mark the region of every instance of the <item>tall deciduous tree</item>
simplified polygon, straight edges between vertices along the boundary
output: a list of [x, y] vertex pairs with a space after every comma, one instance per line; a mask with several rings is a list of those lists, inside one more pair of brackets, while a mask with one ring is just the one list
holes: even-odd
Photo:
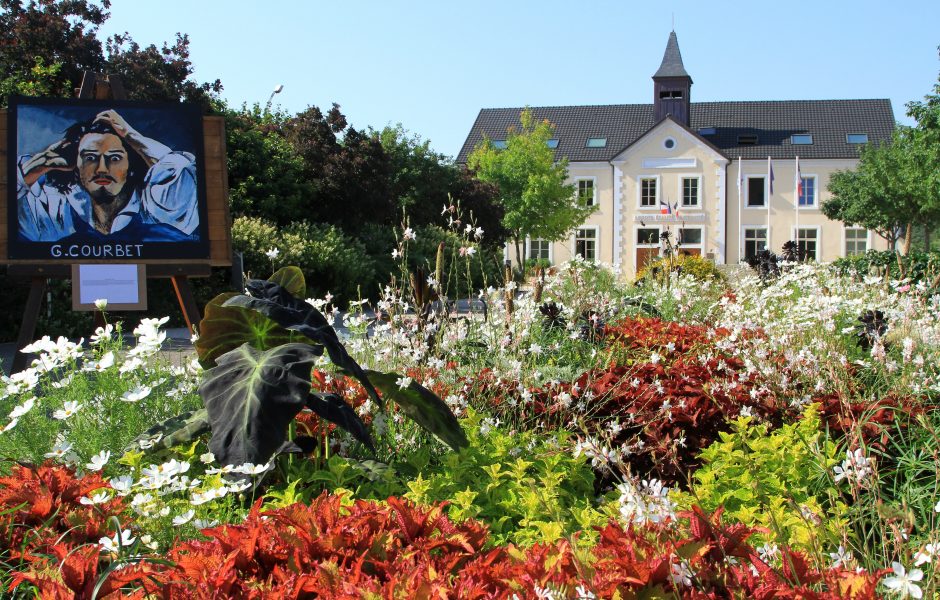
[[594, 211], [596, 207], [579, 204], [575, 199], [574, 186], [568, 183], [567, 159], [555, 160], [554, 150], [548, 147], [548, 141], [553, 137], [554, 127], [547, 121], [537, 122], [528, 107], [520, 115], [521, 129], [512, 128], [508, 131], [504, 149], [496, 148], [488, 138], [475, 149], [468, 159], [468, 165], [480, 180], [496, 184], [499, 188], [500, 201], [504, 209], [503, 225], [509, 232], [514, 244], [517, 263], [523, 265], [522, 244], [526, 237], [556, 241], [565, 237]]
[[834, 198], [822, 205], [822, 211], [827, 217], [862, 226], [878, 233], [893, 245], [901, 236], [903, 240], [901, 252], [906, 255], [910, 250], [914, 225], [923, 225], [928, 232], [940, 223], [940, 82], [923, 102], [912, 102], [907, 105], [909, 115], [918, 121], [915, 127], [898, 127], [889, 142], [863, 148], [857, 168], [853, 171], [834, 173], [828, 187]]

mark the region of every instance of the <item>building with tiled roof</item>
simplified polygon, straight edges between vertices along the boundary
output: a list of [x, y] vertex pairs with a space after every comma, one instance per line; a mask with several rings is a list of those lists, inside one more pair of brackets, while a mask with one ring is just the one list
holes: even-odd
[[[595, 203], [597, 211], [565, 241], [526, 240], [526, 257], [561, 262], [577, 255], [614, 264], [629, 276], [661, 251], [657, 234], [669, 229], [682, 243], [682, 251], [710, 256], [718, 263], [737, 263], [767, 247], [778, 252], [784, 242], [795, 239], [809, 256], [823, 262], [871, 248], [887, 248], [887, 243], [866, 231], [827, 219], [818, 208], [829, 197], [826, 189], [832, 172], [854, 168], [862, 145], [890, 140], [895, 122], [889, 99], [691, 102], [692, 79], [684, 66], [675, 33], [671, 32], [661, 65], [653, 76], [653, 104], [531, 107], [534, 116], [556, 126], [552, 145], [558, 158], [569, 159], [569, 177], [576, 187], [578, 201]], [[472, 151], [487, 138], [498, 147], [505, 142], [508, 128], [518, 125], [522, 107], [481, 110], [456, 160], [464, 164]]]

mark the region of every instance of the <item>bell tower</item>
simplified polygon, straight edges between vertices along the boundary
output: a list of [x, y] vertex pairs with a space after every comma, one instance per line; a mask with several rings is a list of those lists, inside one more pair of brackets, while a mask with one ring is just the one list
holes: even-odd
[[685, 70], [679, 48], [675, 31], [671, 31], [661, 65], [652, 78], [654, 83], [654, 118], [657, 123], [670, 114], [677, 120], [688, 127], [690, 123], [690, 91], [693, 80]]

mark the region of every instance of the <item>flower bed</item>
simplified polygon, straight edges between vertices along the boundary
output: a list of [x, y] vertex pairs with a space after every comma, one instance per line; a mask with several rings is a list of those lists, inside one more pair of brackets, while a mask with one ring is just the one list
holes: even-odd
[[304, 282], [288, 269], [250, 287], [251, 296], [227, 294], [210, 303], [197, 345], [200, 360], [165, 360], [160, 320], [147, 320], [134, 330], [137, 345], [123, 348], [117, 327], [102, 328], [85, 344], [45, 338], [31, 345], [40, 358], [30, 369], [2, 380], [0, 430], [0, 559], [6, 566], [0, 584], [19, 597], [346, 597], [577, 598], [646, 597], [868, 598], [936, 593], [935, 561], [940, 542], [940, 428], [934, 405], [940, 395], [940, 299], [923, 286], [852, 280], [822, 266], [787, 267], [774, 278], [744, 278], [732, 288], [678, 274], [635, 286], [617, 284], [600, 268], [578, 262], [562, 266], [545, 282], [538, 302], [525, 295], [507, 306], [505, 290], [482, 291], [489, 304], [487, 319], [454, 319], [430, 307], [407, 313], [404, 306], [434, 297], [428, 285], [417, 295], [389, 288], [380, 302], [383, 319], [370, 324], [354, 303], [344, 318], [351, 337], [340, 341], [316, 309], [331, 310], [327, 299], [302, 301]]

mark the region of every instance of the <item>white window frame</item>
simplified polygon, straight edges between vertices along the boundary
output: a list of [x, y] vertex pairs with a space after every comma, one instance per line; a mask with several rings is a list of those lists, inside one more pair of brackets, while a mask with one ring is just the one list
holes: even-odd
[[802, 179], [814, 179], [813, 194], [813, 204], [804, 206], [799, 204], [799, 198], [797, 198], [797, 203], [799, 210], [803, 211], [806, 210], [819, 210], [819, 178], [817, 174], [810, 173], [808, 174], [801, 174]]
[[526, 235], [525, 241], [524, 260], [527, 261], [533, 258], [530, 253], [530, 243], [533, 241], [540, 241], [548, 243], [548, 261], [554, 265], [553, 246], [554, 246], [553, 242], [539, 238], [532, 238]]
[[[659, 211], [662, 194], [661, 176], [658, 174], [653, 174], [651, 175], [640, 175], [637, 177], [636, 190], [636, 206], [637, 210], [654, 211]], [[654, 203], [652, 206], [644, 206], [641, 204], [642, 200], [642, 182], [645, 180], [655, 180], [656, 184], [656, 191]]]
[[[743, 209], [748, 210], [755, 210], [766, 211], [769, 200], [769, 185], [767, 173], [762, 173], [760, 174], [745, 174], [744, 183], [744, 188]], [[750, 180], [759, 178], [764, 180], [764, 204], [753, 206], [749, 205], [750, 197]]]
[[[699, 174], [679, 174], [678, 179], [677, 190], [678, 206], [680, 210], [687, 209], [702, 209], [702, 176]], [[697, 179], [697, 196], [695, 204], [687, 206], [683, 204], [684, 198], [684, 181], [687, 179]]]
[[580, 200], [580, 193], [579, 186], [581, 181], [591, 181], [593, 193], [591, 204], [588, 206], [598, 206], [598, 199], [597, 176], [580, 176], [574, 178], [574, 183], [576, 187], [575, 192], [576, 200]]
[[[822, 241], [821, 239], [822, 227], [818, 225], [803, 225], [801, 224], [798, 229], [805, 230], [815, 230], [816, 234], [816, 252], [813, 258], [814, 262], [820, 262], [820, 256], [822, 252]], [[793, 226], [791, 229], [791, 233], [790, 240], [795, 241], [799, 245], [799, 240], [797, 236], [797, 227]]]
[[744, 224], [740, 226], [739, 237], [740, 242], [739, 247], [740, 254], [739, 258], [739, 262], [746, 261], [746, 230], [763, 230], [765, 233], [765, 250], [769, 248], [767, 244], [770, 238], [771, 230], [767, 225], [751, 224]]
[[865, 239], [866, 243], [866, 251], [872, 249], [872, 232], [864, 227], [856, 226], [843, 226], [842, 231], [842, 241], [841, 245], [842, 249], [842, 256], [845, 257], [850, 256], [847, 251], [847, 236], [846, 234], [848, 230], [864, 230], [867, 234]]
[[[600, 226], [596, 225], [581, 225], [583, 226], [576, 227], [572, 238], [571, 255], [573, 259], [577, 254], [578, 231], [582, 230], [593, 230], [594, 234], [595, 249], [594, 247], [595, 255], [593, 261], [599, 263], [601, 250], [600, 241]], [[584, 259], [588, 261], [592, 259]]]
[[706, 226], [686, 225], [680, 223], [676, 228], [674, 241], [678, 244], [679, 231], [683, 229], [698, 229], [701, 233], [700, 240], [702, 241], [698, 244], [689, 244], [683, 243], [678, 249], [680, 253], [685, 248], [696, 248], [700, 250], [700, 256], [704, 258], [706, 238]]
[[638, 230], [641, 229], [656, 229], [661, 234], [663, 230], [663, 225], [657, 224], [644, 225], [636, 222], [633, 229], [632, 246], [634, 249], [639, 248], [648, 248], [657, 247], [661, 249], [662, 245], [659, 239], [659, 235], [654, 243], [642, 243], [637, 242]]

